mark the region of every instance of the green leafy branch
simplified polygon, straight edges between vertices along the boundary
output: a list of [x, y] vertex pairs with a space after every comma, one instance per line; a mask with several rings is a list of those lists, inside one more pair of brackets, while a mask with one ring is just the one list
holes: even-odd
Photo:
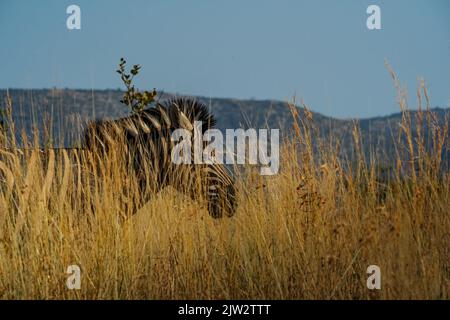
[[125, 69], [126, 61], [123, 57], [120, 60], [119, 68], [116, 72], [120, 74], [121, 78], [127, 89], [122, 99], [120, 102], [126, 105], [131, 108], [132, 112], [138, 113], [145, 109], [146, 106], [154, 102], [157, 95], [156, 88], [151, 91], [146, 91], [140, 92], [132, 83], [134, 77], [138, 74], [141, 67], [140, 65], [134, 65], [128, 74]]

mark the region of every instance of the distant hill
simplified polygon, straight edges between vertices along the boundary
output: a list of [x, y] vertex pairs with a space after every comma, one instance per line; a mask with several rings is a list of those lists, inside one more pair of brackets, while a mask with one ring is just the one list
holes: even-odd
[[[119, 102], [123, 94], [121, 90], [92, 90], [53, 89], [29, 90], [15, 89], [9, 91], [13, 108], [13, 118], [16, 124], [17, 138], [22, 128], [30, 134], [33, 123], [47, 123], [51, 129], [47, 134], [53, 136], [53, 143], [57, 145], [63, 139], [65, 146], [69, 147], [75, 145], [83, 128], [83, 124], [92, 119], [119, 118], [129, 114], [128, 108]], [[229, 128], [267, 128], [279, 128], [284, 137], [292, 131], [293, 119], [286, 102], [263, 100], [244, 100], [217, 98], [195, 97], [208, 106], [217, 119], [217, 127], [222, 130]], [[398, 135], [401, 118], [401, 112], [387, 116], [363, 119], [358, 120], [363, 143], [367, 157], [372, 152], [376, 152], [387, 159], [391, 158], [395, 149], [395, 140]], [[355, 119], [338, 119], [312, 112], [314, 121], [323, 136], [327, 137], [331, 134], [341, 139], [344, 153], [349, 153], [353, 143], [352, 130]], [[450, 109], [434, 108], [432, 110], [441, 125], [445, 120], [445, 116], [450, 114]], [[7, 90], [0, 90], [0, 108], [4, 108], [6, 103]], [[163, 94], [162, 100], [172, 96], [168, 94]], [[412, 111], [412, 118], [414, 122], [416, 112]], [[429, 130], [425, 127], [423, 131], [427, 136]]]

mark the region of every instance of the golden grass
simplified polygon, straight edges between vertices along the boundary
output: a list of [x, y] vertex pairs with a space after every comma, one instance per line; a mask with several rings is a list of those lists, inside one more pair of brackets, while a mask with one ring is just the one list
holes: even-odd
[[[434, 128], [436, 143], [428, 150], [420, 139], [413, 140], [408, 122], [409, 112], [404, 108], [403, 133], [407, 140], [406, 148], [418, 168], [405, 173], [401, 155], [396, 156], [392, 180], [381, 189], [374, 166], [366, 163], [356, 142], [356, 148], [360, 155], [356, 164], [350, 165], [338, 157], [338, 140], [321, 141], [319, 151], [314, 151], [311, 139], [317, 134], [311, 114], [306, 108], [303, 116], [290, 106], [296, 121], [293, 140], [285, 142], [281, 150], [281, 172], [273, 177], [260, 177], [254, 167], [248, 167], [237, 177], [239, 190], [239, 205], [236, 217], [217, 220], [210, 218], [202, 201], [196, 202], [168, 188], [157, 194], [135, 215], [125, 221], [120, 219], [127, 201], [138, 201], [139, 197], [133, 176], [120, 163], [121, 149], [114, 150], [105, 162], [99, 165], [92, 156], [83, 151], [19, 150], [13, 148], [0, 150], [0, 298], [11, 299], [337, 299], [448, 299], [450, 295], [450, 175], [439, 171], [441, 150], [448, 146], [448, 127]], [[66, 267], [75, 263], [82, 268], [80, 291], [66, 288]], [[366, 285], [368, 265], [380, 265], [382, 290], [368, 290]], [[86, 196], [93, 204], [95, 215], [84, 205]], [[361, 141], [356, 126], [354, 132], [355, 141]], [[432, 116], [426, 111], [425, 118]]]

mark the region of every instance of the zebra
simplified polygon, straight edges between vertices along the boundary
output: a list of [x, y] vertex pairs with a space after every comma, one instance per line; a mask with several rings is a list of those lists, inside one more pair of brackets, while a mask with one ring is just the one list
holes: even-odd
[[[188, 98], [173, 98], [163, 102], [157, 102], [155, 106], [116, 120], [99, 120], [90, 122], [84, 132], [82, 141], [83, 149], [96, 153], [100, 158], [105, 157], [112, 145], [118, 141], [123, 141], [128, 154], [125, 165], [129, 165], [134, 171], [138, 180], [140, 194], [144, 203], [148, 201], [150, 196], [167, 186], [171, 186], [194, 199], [199, 196], [196, 187], [200, 185], [200, 189], [207, 201], [209, 214], [214, 218], [229, 217], [235, 215], [236, 205], [236, 187], [231, 173], [225, 165], [216, 163], [208, 164], [174, 164], [171, 160], [171, 155], [174, 145], [170, 135], [174, 130], [182, 128], [192, 131], [194, 121], [202, 121], [202, 133], [209, 129], [214, 128], [216, 120], [205, 105], [196, 100]], [[148, 175], [152, 175], [153, 184], [149, 185]], [[136, 212], [139, 208], [132, 208], [132, 213]]]

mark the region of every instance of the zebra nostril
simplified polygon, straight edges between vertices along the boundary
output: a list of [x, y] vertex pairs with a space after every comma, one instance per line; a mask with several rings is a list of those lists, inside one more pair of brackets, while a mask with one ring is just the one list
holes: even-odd
[[215, 219], [223, 218], [222, 217], [222, 211], [220, 207], [217, 204], [213, 204], [209, 206], [208, 211], [211, 217]]

